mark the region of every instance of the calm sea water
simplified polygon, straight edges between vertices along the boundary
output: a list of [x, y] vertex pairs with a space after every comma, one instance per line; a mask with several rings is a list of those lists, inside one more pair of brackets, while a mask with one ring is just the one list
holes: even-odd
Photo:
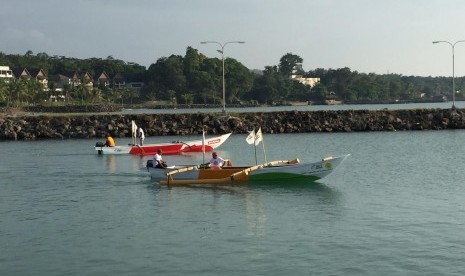
[[[234, 187], [162, 187], [152, 182], [146, 171], [140, 169], [148, 158], [129, 156], [97, 156], [92, 149], [97, 140], [72, 140], [0, 143], [0, 275], [349, 275], [465, 275], [465, 237], [465, 130], [451, 131], [394, 132], [264, 135], [267, 160], [299, 157], [303, 161], [313, 161], [327, 155], [352, 154], [334, 173], [316, 183], [285, 183], [253, 185]], [[219, 151], [222, 156], [233, 159], [236, 164], [254, 163], [253, 148], [245, 143], [245, 135], [233, 134]], [[164, 156], [168, 163], [189, 164], [202, 162], [201, 153], [182, 156]], [[147, 137], [147, 143], [176, 140], [180, 137]], [[201, 137], [181, 137], [188, 141]], [[130, 140], [118, 139], [123, 144]]]

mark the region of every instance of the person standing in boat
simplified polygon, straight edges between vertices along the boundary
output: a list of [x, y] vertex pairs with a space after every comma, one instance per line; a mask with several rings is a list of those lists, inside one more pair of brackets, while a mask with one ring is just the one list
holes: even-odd
[[154, 155], [153, 162], [155, 168], [163, 168], [163, 169], [167, 167], [166, 163], [163, 161], [162, 156], [162, 150], [160, 149], [158, 149], [156, 154]]
[[113, 138], [108, 134], [106, 134], [106, 140], [104, 145], [107, 147], [115, 147], [116, 145], [116, 144]]
[[139, 143], [140, 141], [139, 145], [142, 146], [143, 146], [143, 142], [145, 139], [145, 135], [144, 131], [140, 126], [137, 133], [137, 135], [139, 138]]
[[209, 165], [211, 169], [219, 169], [225, 165], [225, 160], [222, 158], [218, 156], [217, 152], [213, 152], [212, 154], [212, 158], [210, 159], [210, 163]]

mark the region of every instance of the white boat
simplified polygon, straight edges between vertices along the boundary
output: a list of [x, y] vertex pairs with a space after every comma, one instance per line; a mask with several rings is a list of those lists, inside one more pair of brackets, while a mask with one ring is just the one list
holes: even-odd
[[105, 147], [102, 142], [98, 142], [95, 146], [95, 151], [99, 154], [129, 154], [145, 156], [146, 155], [153, 155], [160, 149], [162, 150], [164, 155], [175, 154], [179, 154], [189, 152], [202, 152], [204, 147], [206, 152], [211, 151], [215, 149], [225, 142], [229, 137], [231, 133], [226, 134], [205, 139], [204, 142], [202, 140], [188, 141], [174, 141], [170, 143], [149, 144], [141, 146], [132, 144], [128, 145], [119, 146], [111, 147]]
[[163, 169], [147, 166], [147, 169], [153, 179], [163, 185], [179, 185], [202, 184], [237, 184], [247, 182], [259, 182], [282, 181], [304, 180], [309, 182], [313, 182], [326, 176], [335, 170], [350, 154], [346, 154], [338, 157], [326, 157], [319, 161], [307, 163], [301, 163], [299, 159], [289, 160], [279, 160], [253, 166], [242, 166], [238, 167], [230, 166], [226, 166], [218, 170], [197, 166], [183, 167], [182, 168], [174, 166]]

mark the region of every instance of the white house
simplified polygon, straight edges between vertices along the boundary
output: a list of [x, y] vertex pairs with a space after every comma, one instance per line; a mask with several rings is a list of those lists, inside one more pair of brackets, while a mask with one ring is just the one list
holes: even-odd
[[14, 76], [12, 70], [8, 67], [10, 66], [0, 66], [0, 79], [5, 80], [3, 81], [8, 82], [14, 78]]
[[291, 79], [298, 81], [303, 84], [308, 86], [311, 87], [315, 86], [316, 84], [320, 82], [320, 78], [308, 78], [304, 77], [301, 75], [291, 75]]

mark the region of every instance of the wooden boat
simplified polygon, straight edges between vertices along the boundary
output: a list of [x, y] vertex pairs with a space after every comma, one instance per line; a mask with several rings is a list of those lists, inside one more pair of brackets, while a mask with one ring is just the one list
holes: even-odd
[[[141, 146], [132, 144], [121, 146], [109, 147], [105, 147], [102, 142], [96, 142], [95, 149], [98, 154], [119, 154], [148, 155], [153, 155], [160, 149], [162, 150], [164, 155], [175, 154], [179, 154], [187, 152], [202, 152], [202, 140], [197, 140], [193, 141], [174, 141], [170, 143], [149, 144]], [[227, 133], [227, 134], [205, 139], [204, 146], [205, 144], [205, 151], [211, 151], [218, 147], [226, 141], [232, 133]]]
[[181, 168], [172, 167], [165, 169], [154, 168], [149, 166], [147, 168], [151, 175], [152, 179], [156, 180], [162, 185], [181, 185], [204, 184], [221, 185], [245, 183], [245, 182], [276, 181], [285, 181], [299, 179], [304, 179], [311, 182], [322, 178], [334, 171], [339, 164], [347, 158], [349, 154], [337, 157], [326, 157], [319, 161], [310, 163], [301, 163], [299, 159], [274, 161], [254, 166], [244, 166], [238, 167], [230, 166], [226, 166], [218, 170], [196, 166], [185, 167]]

